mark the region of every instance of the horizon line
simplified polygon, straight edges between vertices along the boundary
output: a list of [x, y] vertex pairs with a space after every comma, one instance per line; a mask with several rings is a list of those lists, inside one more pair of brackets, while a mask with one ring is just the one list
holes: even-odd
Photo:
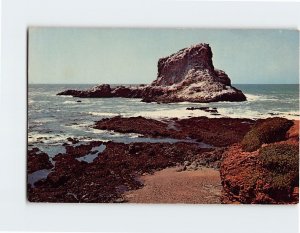
[[[141, 83], [101, 83], [103, 84], [95, 83], [26, 83], [29, 84], [36, 84], [53, 85], [78, 85], [82, 84], [89, 85], [100, 85], [104, 84], [113, 85], [141, 85], [141, 84], [145, 85], [149, 85], [151, 84]], [[234, 83], [230, 85], [299, 85], [300, 83]]]

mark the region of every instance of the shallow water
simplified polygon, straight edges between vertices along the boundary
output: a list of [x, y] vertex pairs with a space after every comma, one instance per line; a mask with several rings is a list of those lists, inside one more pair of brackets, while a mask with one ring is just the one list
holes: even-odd
[[[271, 113], [291, 119], [299, 119], [299, 85], [234, 85], [246, 94], [248, 101], [244, 102], [228, 102], [206, 103], [201, 104], [188, 102], [167, 104], [145, 103], [138, 99], [114, 98], [102, 98], [80, 99], [83, 102], [75, 102], [79, 99], [67, 96], [56, 96], [57, 93], [66, 89], [85, 89], [94, 85], [51, 85], [37, 84], [35, 85], [29, 85], [28, 102], [28, 140], [29, 144], [49, 144], [53, 145], [65, 141], [67, 137], [76, 137], [84, 141], [97, 140], [107, 141], [110, 140], [121, 142], [132, 142], [142, 135], [136, 134], [123, 134], [102, 130], [97, 130], [90, 127], [94, 122], [103, 118], [111, 117], [120, 115], [125, 117], [138, 116], [142, 116], [160, 119], [166, 119], [172, 117], [185, 118], [199, 116], [218, 117], [259, 118], [271, 117]], [[204, 107], [202, 106], [216, 107], [221, 115], [217, 116], [200, 110], [186, 110], [187, 107]]]
[[51, 169], [42, 169], [44, 170], [39, 170], [34, 172], [30, 174], [28, 174], [28, 184], [32, 185], [30, 186], [33, 187], [34, 187], [34, 184], [38, 181], [42, 179], [48, 178], [47, 177], [51, 171]]
[[79, 161], [83, 161], [88, 163], [92, 163], [99, 155], [101, 153], [106, 149], [106, 145], [102, 144], [100, 146], [94, 147], [92, 148], [90, 153], [84, 156], [77, 158], [75, 158]]

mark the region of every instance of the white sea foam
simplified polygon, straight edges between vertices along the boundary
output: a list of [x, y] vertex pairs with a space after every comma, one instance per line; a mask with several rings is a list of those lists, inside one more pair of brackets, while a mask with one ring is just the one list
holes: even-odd
[[245, 94], [245, 95], [247, 99], [247, 101], [255, 101], [259, 100], [260, 97], [261, 99], [261, 96], [257, 95], [249, 94]]
[[34, 120], [32, 123], [36, 124], [41, 125], [45, 123], [57, 121], [56, 119], [52, 118], [42, 118], [44, 119]]
[[[129, 102], [144, 103], [140, 100], [143, 100], [140, 98], [126, 98], [126, 101]], [[118, 98], [120, 98], [119, 96]]]
[[285, 118], [293, 120], [300, 120], [300, 112], [298, 111], [299, 112], [295, 111], [289, 111], [285, 112], [282, 112], [282, 114]]
[[125, 115], [126, 117], [133, 116], [135, 117], [140, 116], [147, 118], [150, 118], [159, 120], [177, 117], [181, 119], [193, 117], [199, 117], [203, 116], [211, 118], [229, 117], [232, 118], [247, 118], [254, 119], [261, 118], [276, 117], [274, 116], [283, 117], [289, 119], [299, 119], [299, 112], [292, 111], [290, 112], [280, 112], [272, 111], [273, 115], [268, 112], [264, 112], [258, 111], [242, 108], [230, 108], [218, 108], [218, 113], [221, 115], [212, 115], [211, 113], [199, 110], [186, 110], [186, 108], [171, 109], [151, 111], [143, 111], [139, 112], [129, 115]]
[[[190, 111], [192, 110], [186, 110], [186, 108], [180, 108], [176, 109], [171, 109], [151, 111], [143, 111], [136, 113], [135, 113], [131, 116], [136, 116], [134, 117], [141, 116], [147, 118], [161, 119], [168, 118], [175, 118], [173, 117], [182, 118], [196, 117], [203, 116], [211, 116], [211, 114], [204, 111], [198, 110]], [[219, 116], [212, 116], [215, 117], [221, 117]]]
[[46, 133], [39, 133], [31, 132], [33, 133], [29, 133], [28, 138], [28, 143], [34, 143], [38, 142], [47, 141], [47, 143], [56, 143], [61, 142], [65, 140], [72, 135], [65, 134], [61, 135]]
[[78, 130], [88, 130], [89, 132], [90, 126], [94, 123], [92, 122], [84, 122], [86, 123], [75, 124], [69, 125], [65, 125], [66, 127]]
[[28, 104], [31, 104], [37, 102], [35, 100], [29, 99], [28, 102]]
[[261, 95], [245, 94], [245, 95], [247, 99], [247, 101], [251, 101], [249, 102], [256, 101], [274, 101], [279, 100], [273, 96]]
[[67, 100], [62, 103], [64, 104], [78, 104], [75, 100], [71, 101], [72, 100]]
[[136, 138], [144, 136], [142, 134], [134, 133], [120, 133], [110, 130], [104, 130], [92, 128], [89, 130], [93, 133], [101, 135], [106, 135], [110, 137], [123, 137], [125, 136], [131, 138]]
[[248, 118], [252, 119], [259, 118], [266, 118], [269, 116], [265, 115], [265, 116], [261, 113], [257, 111], [245, 109], [223, 108], [219, 108], [218, 111], [221, 115], [225, 117], [236, 118]]
[[[42, 143], [42, 141], [44, 146], [48, 145], [48, 144], [52, 146], [60, 146], [63, 144], [62, 143], [66, 142], [68, 137], [74, 138], [74, 137], [78, 138], [81, 142], [85, 142], [94, 141], [95, 139], [103, 141], [108, 141], [108, 139], [101, 139], [101, 132], [97, 138], [96, 138], [91, 135], [91, 137], [83, 136], [77, 136], [69, 134], [64, 133], [57, 135], [59, 134], [55, 134], [37, 133], [33, 132], [28, 134], [28, 143], [31, 144], [38, 143]], [[90, 132], [92, 133], [96, 133], [95, 129], [91, 128], [90, 127]], [[82, 130], [82, 128], [79, 129]], [[104, 130], [103, 133], [104, 135]]]
[[292, 120], [299, 120], [299, 112], [291, 111], [288, 112], [272, 111], [271, 114], [268, 112], [263, 112], [246, 109], [234, 109], [224, 108], [220, 108], [219, 107], [218, 112], [223, 116], [234, 118], [248, 118], [252, 119], [263, 118], [263, 119], [271, 117], [281, 117], [286, 118]]
[[116, 113], [104, 112], [88, 112], [88, 114], [95, 116], [117, 116], [120, 114]]
[[206, 106], [209, 104], [205, 103], [200, 103], [188, 102], [187, 101], [183, 102], [169, 103], [172, 105], [195, 105], [196, 104], [200, 106], [201, 105], [202, 106]]

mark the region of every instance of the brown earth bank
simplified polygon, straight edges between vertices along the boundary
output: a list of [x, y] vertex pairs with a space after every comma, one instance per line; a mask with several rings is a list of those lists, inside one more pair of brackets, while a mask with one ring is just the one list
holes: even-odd
[[[295, 151], [298, 153], [299, 133], [299, 123], [280, 118], [270, 118], [256, 121], [247, 119], [218, 118], [212, 119], [201, 117], [180, 120], [176, 118], [160, 121], [141, 117], [129, 118], [116, 117], [96, 122], [94, 127], [104, 130], [112, 130], [124, 133], [139, 133], [143, 136], [158, 138], [176, 138], [182, 140], [176, 143], [124, 143], [95, 141], [83, 144], [76, 139], [70, 138], [65, 144], [66, 154], [59, 154], [54, 157], [55, 166], [47, 177], [35, 183], [34, 187], [28, 186], [28, 200], [34, 202], [151, 202], [180, 202], [180, 194], [184, 203], [246, 203], [295, 203], [299, 200], [297, 194], [299, 185], [297, 173], [299, 164]], [[39, 165], [41, 162], [31, 155], [33, 151], [28, 150], [28, 174], [39, 169], [52, 168]], [[89, 161], [84, 159], [87, 155], [96, 157]], [[221, 183], [223, 188], [221, 198], [219, 194]], [[165, 195], [159, 196], [158, 188]], [[44, 156], [42, 164], [49, 164], [45, 160]], [[201, 142], [213, 145], [209, 147]], [[36, 148], [33, 152], [40, 154]], [[292, 147], [281, 147], [287, 145]]]

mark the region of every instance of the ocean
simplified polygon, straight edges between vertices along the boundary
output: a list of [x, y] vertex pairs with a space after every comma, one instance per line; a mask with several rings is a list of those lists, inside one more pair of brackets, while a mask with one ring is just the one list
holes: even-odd
[[[299, 119], [299, 86], [294, 84], [280, 85], [233, 85], [244, 92], [247, 97], [247, 101], [243, 102], [190, 103], [186, 102], [167, 104], [145, 103], [138, 99], [116, 98], [75, 98], [68, 96], [56, 96], [57, 93], [67, 89], [83, 89], [95, 86], [90, 84], [71, 84], [29, 84], [28, 91], [28, 148], [37, 147], [46, 152], [50, 158], [65, 150], [62, 145], [68, 137], [77, 138], [81, 141], [86, 141], [97, 140], [106, 141], [110, 140], [124, 143], [150, 141], [151, 142], [158, 142], [165, 141], [172, 142], [173, 139], [160, 139], [142, 138], [137, 134], [123, 134], [109, 131], [94, 129], [91, 127], [95, 121], [105, 118], [116, 116], [130, 117], [135, 116], [141, 116], [163, 120], [172, 117], [184, 118], [200, 116], [217, 117], [250, 118], [255, 119], [275, 116], [284, 117], [290, 119]], [[199, 110], [185, 110], [189, 107], [201, 107], [203, 106], [216, 107], [220, 115], [215, 115]]]

